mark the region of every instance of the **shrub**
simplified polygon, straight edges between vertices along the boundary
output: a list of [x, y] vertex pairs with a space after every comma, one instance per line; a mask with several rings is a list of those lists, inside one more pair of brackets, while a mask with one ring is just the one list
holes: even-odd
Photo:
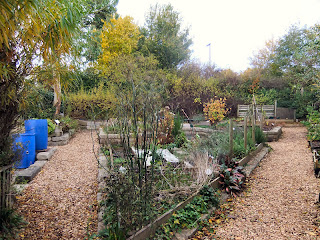
[[203, 111], [206, 117], [210, 122], [211, 126], [212, 125], [216, 122], [223, 120], [228, 111], [228, 110], [226, 107], [226, 98], [220, 98], [220, 99], [213, 100], [215, 99], [210, 99], [210, 102], [208, 102], [203, 105], [204, 107]]
[[70, 93], [67, 98], [66, 105], [66, 113], [71, 117], [77, 118], [94, 119], [105, 119], [108, 114], [108, 116], [112, 115], [114, 110], [113, 107], [115, 103], [115, 98], [112, 92], [104, 89], [101, 83], [99, 87], [89, 91], [86, 91], [82, 89], [76, 93]]
[[5, 208], [0, 210], [0, 240], [5, 239], [18, 239], [18, 234], [19, 230], [25, 226], [27, 224], [20, 215], [16, 213], [17, 212], [13, 209], [9, 209]]
[[53, 91], [45, 88], [41, 85], [37, 86], [34, 86], [29, 89], [28, 90], [25, 97], [25, 100], [20, 104], [21, 114], [25, 119], [35, 118], [42, 119], [51, 118], [54, 116], [55, 112], [55, 108], [53, 105], [54, 95]]

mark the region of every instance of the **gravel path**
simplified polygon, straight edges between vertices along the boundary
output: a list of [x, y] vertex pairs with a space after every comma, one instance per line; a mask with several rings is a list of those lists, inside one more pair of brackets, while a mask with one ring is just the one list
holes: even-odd
[[93, 153], [91, 135], [89, 131], [83, 131], [75, 135], [68, 145], [58, 147], [52, 159], [44, 166], [42, 170], [34, 179], [24, 193], [18, 200], [18, 209], [23, 215], [29, 224], [25, 231], [20, 235], [21, 239], [48, 239], [52, 240], [59, 239], [84, 239], [88, 230], [95, 230], [97, 223], [97, 201], [96, 199], [98, 187], [97, 182], [97, 164]]
[[283, 135], [279, 141], [270, 143], [270, 145], [273, 149], [261, 163], [259, 167], [254, 172], [249, 183], [249, 189], [240, 197], [235, 200], [234, 206], [234, 210], [232, 214], [234, 219], [230, 218], [227, 223], [220, 225], [217, 229], [216, 233], [217, 239], [221, 239], [225, 240], [230, 239], [240, 240], [255, 239], [261, 240], [266, 239], [274, 239], [278, 240], [287, 239], [293, 240], [298, 239], [320, 239], [319, 229], [315, 224], [319, 226], [320, 214], [319, 208], [314, 204], [318, 198], [320, 190], [320, 180], [315, 177], [313, 172], [312, 153], [307, 147], [306, 134], [306, 129], [302, 127], [295, 127], [293, 128], [283, 128]]

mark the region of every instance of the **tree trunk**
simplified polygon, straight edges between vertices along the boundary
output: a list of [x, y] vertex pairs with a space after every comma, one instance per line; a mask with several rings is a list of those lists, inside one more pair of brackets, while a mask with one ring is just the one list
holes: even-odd
[[54, 98], [53, 107], [54, 105], [56, 109], [55, 114], [55, 115], [59, 115], [60, 114], [61, 102], [61, 89], [60, 78], [60, 74], [58, 73], [54, 70], [54, 75], [53, 73], [54, 79]]

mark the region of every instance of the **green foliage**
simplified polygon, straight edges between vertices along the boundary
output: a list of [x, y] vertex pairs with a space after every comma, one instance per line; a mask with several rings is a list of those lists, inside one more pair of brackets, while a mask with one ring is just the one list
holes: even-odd
[[195, 227], [201, 216], [201, 214], [207, 213], [211, 207], [217, 207], [219, 203], [219, 194], [209, 187], [205, 185], [200, 191], [200, 195], [196, 196], [192, 201], [183, 208], [172, 214], [168, 222], [162, 225], [161, 228], [156, 231], [156, 236], [152, 239], [172, 239], [174, 233], [182, 229]]
[[42, 85], [34, 86], [33, 84], [27, 92], [25, 97], [25, 101], [23, 101], [23, 105], [21, 105], [22, 110], [21, 111], [21, 115], [26, 119], [36, 118], [39, 119], [51, 118], [53, 117], [55, 112], [55, 108], [53, 105], [54, 95], [53, 91], [46, 88]]
[[79, 126], [78, 121], [73, 119], [68, 116], [64, 116], [59, 118], [60, 122], [60, 126], [63, 132], [67, 132], [72, 129], [73, 129], [77, 130]]
[[100, 84], [99, 87], [93, 89], [89, 91], [81, 90], [76, 93], [70, 93], [66, 100], [66, 114], [73, 118], [96, 119], [104, 119], [107, 115], [109, 116], [113, 114], [113, 108], [115, 101], [114, 94], [110, 91], [104, 89], [102, 84]]
[[[101, 32], [104, 22], [109, 22], [111, 18], [115, 16], [117, 19], [118, 15], [116, 13], [116, 7], [119, 1], [120, 0], [83, 0], [82, 4], [86, 14], [82, 22], [82, 26], [85, 31], [81, 31], [78, 37], [77, 43], [79, 51], [84, 58], [85, 56], [86, 62], [95, 62], [102, 53], [101, 46]], [[83, 87], [87, 90], [85, 86]]]
[[266, 136], [263, 132], [263, 131], [260, 127], [256, 126], [255, 129], [255, 139], [257, 144], [264, 143], [266, 142]]
[[179, 13], [173, 9], [172, 5], [168, 4], [169, 5], [156, 5], [152, 7], [146, 17], [145, 25], [141, 31], [144, 36], [139, 43], [139, 51], [148, 56], [152, 53], [159, 62], [159, 66], [164, 69], [168, 69], [175, 68], [184, 61], [188, 60], [191, 52], [189, 48], [193, 42], [189, 37], [189, 28], [182, 29], [182, 21]]
[[308, 131], [307, 138], [311, 141], [319, 141], [320, 139], [320, 112], [319, 110], [315, 110], [312, 106], [308, 106], [307, 109], [308, 113], [307, 118], [307, 120], [302, 123], [307, 127]]
[[51, 119], [47, 119], [48, 129], [48, 135], [50, 135], [54, 133], [56, 125], [55, 124]]
[[220, 196], [219, 193], [211, 187], [207, 186], [209, 185], [204, 185], [202, 189], [201, 189], [199, 193], [203, 197], [204, 201], [208, 203], [209, 207], [217, 207], [219, 205], [220, 199], [219, 200]]
[[5, 208], [0, 210], [0, 240], [4, 240], [17, 239], [19, 231], [27, 224], [21, 216], [13, 209], [9, 209]]

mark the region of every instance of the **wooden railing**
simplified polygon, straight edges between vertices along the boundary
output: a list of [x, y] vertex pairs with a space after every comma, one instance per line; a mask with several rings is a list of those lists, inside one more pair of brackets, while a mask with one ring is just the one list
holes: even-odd
[[12, 207], [12, 202], [10, 194], [12, 177], [12, 165], [8, 165], [10, 166], [7, 166], [0, 168], [0, 210], [5, 208], [9, 208]]

